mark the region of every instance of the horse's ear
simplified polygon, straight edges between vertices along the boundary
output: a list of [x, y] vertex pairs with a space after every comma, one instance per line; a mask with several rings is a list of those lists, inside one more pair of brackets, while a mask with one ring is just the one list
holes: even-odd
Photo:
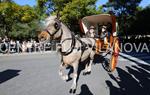
[[60, 14], [58, 10], [57, 15], [57, 19], [60, 20]]

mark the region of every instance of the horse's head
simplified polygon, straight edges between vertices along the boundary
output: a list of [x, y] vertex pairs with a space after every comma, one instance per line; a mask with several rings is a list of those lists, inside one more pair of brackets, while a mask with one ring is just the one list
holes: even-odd
[[61, 21], [60, 21], [58, 16], [49, 16], [49, 17], [45, 19], [45, 30], [49, 35], [52, 39], [55, 39], [60, 37], [61, 35], [61, 30], [60, 32], [61, 28]]

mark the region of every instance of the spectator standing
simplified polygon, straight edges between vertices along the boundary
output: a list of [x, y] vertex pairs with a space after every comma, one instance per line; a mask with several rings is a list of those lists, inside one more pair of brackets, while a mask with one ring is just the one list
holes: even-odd
[[27, 43], [27, 52], [31, 52], [32, 48], [32, 44], [29, 40]]
[[22, 46], [22, 52], [26, 52], [27, 50], [27, 45], [26, 41], [23, 41]]

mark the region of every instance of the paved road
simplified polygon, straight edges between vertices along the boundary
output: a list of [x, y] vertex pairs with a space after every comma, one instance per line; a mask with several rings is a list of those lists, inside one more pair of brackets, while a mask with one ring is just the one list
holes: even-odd
[[[66, 82], [62, 80], [61, 79], [58, 74], [59, 59], [58, 55], [54, 52], [50, 52], [52, 53], [36, 54], [16, 54], [10, 55], [0, 56], [0, 95], [69, 95], [69, 89], [71, 85], [72, 81]], [[119, 62], [117, 68], [112, 74], [108, 74], [103, 68], [101, 64], [96, 64], [92, 66], [92, 71], [91, 75], [83, 76], [81, 71], [78, 83], [78, 87], [75, 95], [150, 95], [150, 60], [150, 55], [148, 54], [138, 54], [140, 55], [133, 54], [129, 55], [131, 54], [124, 55], [126, 54], [121, 53], [121, 55], [119, 58]]]

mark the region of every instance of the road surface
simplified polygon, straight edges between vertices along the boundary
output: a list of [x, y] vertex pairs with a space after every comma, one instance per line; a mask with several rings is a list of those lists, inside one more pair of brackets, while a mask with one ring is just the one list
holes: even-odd
[[[67, 82], [62, 80], [61, 79], [58, 74], [58, 68], [60, 63], [59, 60], [58, 54], [54, 52], [50, 52], [48, 53], [43, 53], [23, 54], [1, 55], [0, 56], [0, 95], [70, 95], [69, 90], [71, 86], [72, 80]], [[81, 73], [78, 82], [78, 86], [75, 95], [150, 95], [150, 55], [148, 54], [143, 53], [138, 55], [139, 54], [127, 54], [121, 53], [119, 58], [119, 62], [118, 63], [117, 68], [114, 72], [110, 74], [105, 71], [101, 64], [98, 64], [92, 65], [92, 71], [90, 75], [83, 76], [81, 71]]]

